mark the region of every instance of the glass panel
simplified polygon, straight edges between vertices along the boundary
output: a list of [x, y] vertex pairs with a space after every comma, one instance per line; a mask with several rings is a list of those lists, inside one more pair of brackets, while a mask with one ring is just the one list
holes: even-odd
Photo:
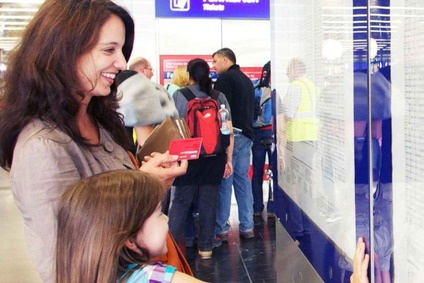
[[369, 33], [368, 29], [369, 25], [368, 4], [367, 0], [353, 1], [354, 5], [353, 15], [354, 27], [353, 26], [354, 36], [354, 133], [354, 144], [355, 152], [354, 156], [355, 164], [355, 198], [356, 220], [356, 236], [364, 238], [368, 250], [372, 249], [370, 241], [374, 239], [370, 237], [370, 204], [372, 197], [370, 190], [370, 181], [371, 177], [370, 164], [370, 125], [370, 118], [369, 113], [370, 109], [369, 82], [370, 68], [369, 51]]
[[[278, 185], [286, 200], [275, 205], [285, 207], [278, 216], [285, 227], [300, 244], [300, 248], [325, 282], [340, 275], [341, 281], [346, 282], [356, 237], [365, 236], [372, 259], [370, 271], [371, 282], [418, 282], [422, 280], [424, 261], [424, 246], [420, 240], [424, 235], [424, 75], [424, 2], [419, 0], [402, 0], [306, 1], [280, 4], [275, 1], [272, 17], [272, 37], [273, 83], [278, 95], [277, 119]], [[319, 135], [317, 139], [294, 140], [303, 134], [294, 130], [296, 125], [305, 126], [305, 121], [298, 122], [295, 115], [314, 103], [310, 100], [309, 104], [303, 99], [312, 97], [309, 87], [290, 79], [290, 62], [295, 57], [301, 59], [307, 70], [301, 80], [308, 79], [318, 97], [314, 114], [319, 122]], [[295, 235], [296, 224], [305, 224], [305, 218], [310, 230], [310, 240]], [[315, 240], [325, 240], [324, 248], [319, 244]], [[289, 108], [294, 103], [298, 108]], [[304, 114], [302, 118], [312, 118]]]
[[392, 65], [391, 70], [391, 97], [392, 101], [391, 108], [392, 117], [391, 121], [393, 130], [391, 152], [393, 156], [393, 175], [388, 176], [386, 186], [393, 187], [393, 242], [394, 276], [397, 282], [419, 282], [423, 280], [424, 260], [424, 246], [422, 240], [424, 233], [424, 150], [424, 51], [424, 2], [419, 0], [390, 0], [391, 11], [390, 18], [392, 23], [391, 46]]
[[[362, 159], [354, 153], [367, 154], [366, 134], [368, 115], [367, 54], [367, 8], [366, 1], [362, 1], [330, 0], [315, 1], [311, 0], [300, 0], [296, 1], [274, 1], [272, 20], [273, 33], [272, 37], [273, 83], [278, 95], [277, 116], [278, 185], [286, 200], [280, 204], [284, 212], [279, 217], [293, 239], [300, 243], [300, 248], [325, 282], [336, 279], [345, 282], [351, 269], [350, 259], [353, 255], [356, 239], [356, 229], [362, 230], [360, 234], [368, 237], [369, 217], [369, 178], [367, 157]], [[363, 198], [360, 222], [355, 223], [356, 215], [355, 201], [360, 189]], [[364, 174], [364, 182], [357, 188], [356, 168]], [[356, 100], [356, 87], [363, 87], [364, 101]], [[365, 79], [356, 80], [356, 69], [365, 68]], [[360, 119], [366, 121], [357, 126], [357, 108], [362, 111]], [[357, 136], [364, 143], [357, 145], [355, 140], [357, 131], [362, 134]], [[361, 168], [356, 167], [359, 162], [365, 162]], [[365, 103], [357, 107], [358, 102]], [[361, 7], [353, 6], [354, 2]]]
[[390, 4], [388, 0], [370, 1], [370, 38], [368, 42], [369, 49], [371, 81], [371, 108], [370, 112], [371, 122], [371, 131], [368, 136], [371, 136], [371, 152], [372, 184], [371, 182], [373, 201], [373, 249], [374, 267], [373, 272], [374, 282], [392, 282], [393, 278], [393, 265], [392, 220], [392, 166], [391, 145], [392, 141], [391, 130], [391, 99], [390, 67], [391, 61], [391, 34], [392, 26], [390, 22]]

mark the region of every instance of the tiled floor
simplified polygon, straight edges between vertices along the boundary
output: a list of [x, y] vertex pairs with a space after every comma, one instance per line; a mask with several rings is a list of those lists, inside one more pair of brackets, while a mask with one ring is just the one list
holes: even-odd
[[252, 239], [240, 239], [239, 235], [236, 204], [233, 201], [230, 221], [232, 226], [229, 232], [228, 242], [224, 242], [222, 246], [214, 249], [212, 259], [206, 260], [201, 260], [197, 254], [197, 248], [186, 248], [186, 257], [196, 277], [202, 280], [210, 282], [277, 282], [276, 263], [276, 247], [275, 218], [266, 218], [266, 215], [260, 218], [255, 218], [254, 235], [256, 236]]
[[[265, 214], [262, 218], [255, 218], [255, 238], [247, 240], [239, 240], [237, 206], [233, 198], [230, 222], [232, 226], [229, 233], [229, 240], [220, 247], [215, 249], [212, 260], [202, 260], [198, 257], [196, 248], [188, 248], [186, 255], [196, 277], [209, 282], [277, 282], [276, 265], [276, 244], [275, 219], [268, 219]], [[21, 215], [15, 205], [10, 188], [5, 180], [6, 175], [0, 171], [0, 283], [36, 283], [41, 282], [28, 257], [23, 234], [23, 223]]]
[[0, 187], [0, 283], [36, 283], [41, 281], [38, 275], [32, 266], [28, 256], [24, 239], [23, 226], [23, 222], [22, 217], [15, 205], [11, 191], [9, 187]]

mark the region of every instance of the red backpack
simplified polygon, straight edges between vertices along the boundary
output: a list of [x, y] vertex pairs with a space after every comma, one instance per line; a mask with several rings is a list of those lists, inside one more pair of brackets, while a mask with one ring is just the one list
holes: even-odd
[[218, 153], [224, 152], [229, 143], [229, 137], [228, 139], [228, 143], [224, 141], [224, 136], [220, 133], [218, 112], [220, 108], [219, 108], [217, 100], [219, 92], [213, 89], [211, 90], [211, 97], [197, 98], [189, 88], [183, 88], [179, 90], [188, 101], [186, 116], [187, 123], [192, 137], [202, 137], [203, 139], [201, 151], [201, 155], [205, 157], [210, 156], [214, 156]]

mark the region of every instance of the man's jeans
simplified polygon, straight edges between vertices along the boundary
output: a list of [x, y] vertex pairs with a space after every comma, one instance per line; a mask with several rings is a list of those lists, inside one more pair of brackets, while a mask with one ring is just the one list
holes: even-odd
[[252, 141], [240, 133], [234, 132], [234, 147], [232, 163], [234, 173], [228, 178], [223, 180], [218, 191], [218, 197], [215, 234], [227, 233], [230, 227], [227, 222], [229, 218], [230, 214], [231, 205], [232, 185], [234, 185], [235, 197], [238, 205], [239, 225], [239, 231], [244, 232], [253, 229], [253, 200], [251, 182], [248, 176], [248, 172], [250, 165], [250, 156]]
[[199, 226], [199, 232], [198, 249], [201, 251], [208, 251], [213, 249], [213, 243], [216, 214], [216, 205], [218, 185], [195, 185], [191, 186], [176, 186], [173, 201], [169, 213], [169, 226], [170, 230], [177, 242], [181, 241], [185, 231], [187, 215], [192, 212], [191, 207], [193, 200], [195, 200], [196, 193], [198, 193]]
[[[272, 129], [262, 130], [264, 129], [255, 129], [255, 137], [252, 148], [252, 164], [253, 170], [252, 181], [253, 203], [253, 209], [255, 213], [259, 213], [263, 211], [264, 207], [263, 200], [263, 182], [264, 168], [267, 151], [265, 145], [261, 143], [265, 139], [272, 139]], [[269, 190], [268, 196], [267, 209], [267, 213], [274, 212], [274, 206], [273, 201], [270, 201], [272, 194], [272, 190]], [[269, 162], [271, 161], [272, 157], [270, 154], [268, 156]], [[269, 154], [271, 151], [271, 145], [269, 145]]]

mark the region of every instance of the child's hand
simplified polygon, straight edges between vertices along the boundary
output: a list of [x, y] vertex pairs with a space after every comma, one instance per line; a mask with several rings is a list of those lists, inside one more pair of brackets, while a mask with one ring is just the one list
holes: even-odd
[[161, 181], [162, 181], [167, 188], [171, 187], [176, 177], [180, 176], [185, 174], [188, 166], [188, 161], [184, 160], [180, 162], [177, 161], [178, 156], [171, 155], [167, 152], [163, 154], [155, 152], [150, 155], [151, 156], [146, 156], [139, 170], [144, 172], [149, 173], [155, 176]]
[[361, 236], [358, 240], [354, 257], [353, 262], [353, 273], [350, 278], [350, 282], [353, 283], [369, 283], [369, 280], [367, 276], [367, 272], [369, 261], [369, 255], [365, 253], [365, 244], [362, 237]]

